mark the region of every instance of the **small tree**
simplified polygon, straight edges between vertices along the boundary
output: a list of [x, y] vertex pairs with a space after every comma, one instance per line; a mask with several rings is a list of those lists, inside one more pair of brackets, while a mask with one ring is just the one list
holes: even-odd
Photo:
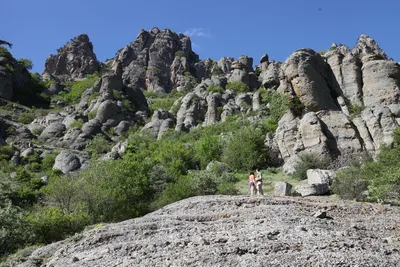
[[32, 60], [24, 58], [21, 58], [17, 61], [22, 65], [27, 69], [30, 70], [34, 67], [33, 66]]

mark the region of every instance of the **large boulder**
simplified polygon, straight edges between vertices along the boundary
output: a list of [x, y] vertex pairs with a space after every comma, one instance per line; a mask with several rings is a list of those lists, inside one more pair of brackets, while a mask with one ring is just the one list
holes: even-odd
[[374, 39], [373, 39], [367, 35], [363, 34], [358, 38], [357, 42], [357, 46], [352, 49], [352, 54], [360, 58], [362, 61], [364, 63], [368, 61], [372, 58], [381, 59], [387, 60], [388, 58], [386, 54], [379, 46]]
[[307, 180], [304, 180], [295, 186], [295, 192], [299, 194], [304, 197], [307, 196], [312, 196], [325, 195], [329, 193], [329, 185], [326, 183], [308, 184]]
[[110, 120], [114, 121], [113, 125], [111, 123], [111, 126], [117, 126], [123, 119], [124, 117], [121, 109], [117, 104], [110, 100], [105, 100], [107, 101], [102, 102], [99, 107], [96, 114], [96, 118], [99, 122], [104, 124], [105, 123]]
[[60, 122], [56, 122], [51, 124], [45, 128], [38, 138], [38, 140], [45, 144], [47, 143], [51, 143], [60, 138], [63, 136], [65, 131], [66, 131], [66, 127], [64, 124]]
[[171, 114], [167, 111], [163, 109], [160, 109], [155, 111], [152, 118], [150, 122], [143, 127], [141, 131], [149, 133], [152, 137], [159, 139], [169, 130], [167, 129], [172, 129], [175, 123], [175, 119], [172, 114]]
[[92, 74], [99, 70], [99, 64], [93, 50], [93, 46], [89, 39], [88, 35], [82, 33], [73, 39], [63, 47], [58, 50], [58, 54], [49, 56], [46, 61], [43, 76], [46, 79], [56, 79], [62, 81], [72, 81], [84, 78], [87, 74]]
[[335, 172], [330, 170], [314, 169], [310, 169], [308, 170], [307, 171], [307, 180], [308, 184], [326, 184], [331, 185], [333, 181], [336, 176]]
[[64, 174], [67, 173], [77, 170], [81, 167], [81, 162], [78, 156], [77, 156], [71, 152], [64, 150], [56, 157], [55, 162], [53, 169], [57, 169], [63, 172]]
[[277, 196], [281, 196], [279, 197], [285, 196], [289, 196], [291, 195], [292, 185], [288, 183], [284, 182], [276, 182], [274, 188], [274, 195]]
[[285, 62], [283, 66], [283, 72], [287, 80], [293, 88], [294, 92], [308, 111], [317, 111], [325, 109], [334, 110], [338, 110], [340, 109], [335, 99], [342, 94], [340, 88], [330, 67], [318, 53], [310, 49], [301, 49], [294, 52]]

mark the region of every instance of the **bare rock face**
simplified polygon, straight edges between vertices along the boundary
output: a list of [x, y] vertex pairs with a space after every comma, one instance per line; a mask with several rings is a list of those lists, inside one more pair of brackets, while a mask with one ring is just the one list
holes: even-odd
[[178, 34], [168, 29], [162, 30], [154, 28], [150, 31], [142, 30], [135, 41], [130, 44], [119, 51], [112, 64], [112, 69], [116, 71], [119, 67], [122, 72], [123, 83], [137, 89], [146, 89], [150, 91], [165, 92], [169, 92], [178, 86], [178, 76], [183, 75], [187, 72], [191, 73], [195, 73], [194, 64], [199, 61], [198, 55], [192, 51], [190, 38], [182, 34]]
[[160, 109], [155, 111], [152, 118], [150, 122], [143, 127], [141, 131], [143, 132], [147, 132], [148, 133], [155, 138], [160, 139], [168, 130], [169, 129], [173, 129], [173, 128], [175, 124], [175, 119], [172, 114], [171, 114], [167, 111], [163, 109]]
[[371, 60], [371, 58], [387, 60], [388, 58], [386, 54], [378, 45], [375, 40], [370, 37], [367, 35], [363, 34], [358, 38], [356, 48], [355, 46], [352, 50], [352, 54], [355, 56], [359, 57], [362, 61], [364, 63], [370, 60]]
[[45, 66], [45, 70], [42, 76], [49, 79], [54, 79], [62, 81], [72, 81], [84, 78], [87, 74], [92, 74], [99, 70], [99, 64], [93, 50], [93, 46], [89, 39], [88, 35], [82, 33], [73, 39], [63, 47], [58, 50], [58, 54], [49, 56], [46, 61]]
[[363, 101], [365, 106], [370, 107], [383, 105], [400, 104], [400, 65], [394, 61], [384, 60], [373, 60], [367, 62], [362, 66], [362, 70], [363, 82], [364, 85], [362, 89], [363, 93]]
[[[29, 81], [30, 75], [26, 68], [20, 63], [13, 58], [8, 56], [0, 56], [0, 97], [11, 101], [13, 97], [16, 90], [24, 88], [25, 84]], [[11, 67], [13, 70], [12, 72]]]
[[361, 62], [357, 56], [353, 55], [348, 47], [344, 46], [340, 46], [324, 55], [333, 72], [338, 83], [343, 92], [343, 95], [349, 99], [352, 104], [359, 106], [363, 106], [363, 95], [362, 86], [363, 78], [362, 80]]
[[206, 101], [194, 93], [189, 93], [182, 99], [182, 103], [180, 108], [177, 114], [177, 123], [175, 129], [178, 131], [185, 131], [203, 122], [207, 108]]
[[222, 109], [221, 103], [221, 99], [222, 97], [220, 93], [212, 93], [206, 97], [207, 105], [207, 112], [205, 116], [205, 125], [211, 125], [216, 123], [220, 120], [220, 116], [222, 112], [219, 112], [218, 108]]
[[[261, 82], [262, 86], [266, 89], [276, 90], [279, 86], [280, 84], [280, 80], [282, 69], [282, 63], [280, 62], [271, 61], [271, 62], [264, 61], [260, 64], [262, 64], [263, 71], [261, 73], [259, 79]], [[261, 59], [264, 60], [264, 57]]]
[[234, 61], [231, 66], [232, 71], [228, 78], [229, 83], [230, 82], [240, 82], [245, 84], [252, 90], [256, 89], [259, 85], [257, 77], [254, 73], [253, 66], [253, 58], [246, 56], [240, 56], [237, 61]]
[[[262, 198], [243, 196], [201, 196], [187, 199], [167, 206], [143, 217], [114, 224], [110, 224], [81, 233], [67, 240], [51, 244], [37, 249], [28, 257], [27, 261], [16, 266], [57, 266], [61, 267], [116, 266], [285, 266], [398, 266], [400, 244], [397, 230], [400, 214], [398, 208], [383, 205], [338, 201], [324, 199], [278, 198]], [[313, 216], [317, 212], [327, 214], [318, 218]]]
[[330, 67], [318, 53], [310, 49], [301, 49], [294, 52], [285, 62], [283, 67], [283, 71], [286, 79], [293, 89], [295, 94], [309, 111], [317, 111], [325, 109], [332, 110], [339, 110], [339, 106], [336, 102], [336, 98], [342, 94], [340, 88]]

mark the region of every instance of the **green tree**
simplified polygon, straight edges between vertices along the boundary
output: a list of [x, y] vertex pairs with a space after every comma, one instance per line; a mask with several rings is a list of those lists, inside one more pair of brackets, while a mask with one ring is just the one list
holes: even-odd
[[18, 58], [18, 62], [26, 68], [26, 69], [30, 70], [34, 67], [33, 66], [32, 60], [24, 58], [20, 58], [19, 60]]
[[244, 127], [236, 132], [233, 136], [227, 143], [223, 150], [223, 162], [227, 163], [229, 166], [235, 170], [246, 171], [259, 167], [265, 166], [268, 159], [268, 151], [264, 144], [264, 139], [265, 137], [261, 130], [251, 127]]

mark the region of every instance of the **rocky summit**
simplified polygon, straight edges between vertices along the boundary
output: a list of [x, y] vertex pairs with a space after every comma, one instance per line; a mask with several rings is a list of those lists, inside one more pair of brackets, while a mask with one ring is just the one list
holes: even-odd
[[400, 238], [399, 234], [400, 216], [399, 210], [390, 206], [364, 203], [340, 202], [324, 199], [271, 198], [238, 196], [209, 196], [191, 198], [172, 204], [141, 218], [103, 226], [75, 235], [67, 240], [49, 245], [36, 250], [25, 263], [17, 266], [189, 266], [398, 266], [400, 247]]

